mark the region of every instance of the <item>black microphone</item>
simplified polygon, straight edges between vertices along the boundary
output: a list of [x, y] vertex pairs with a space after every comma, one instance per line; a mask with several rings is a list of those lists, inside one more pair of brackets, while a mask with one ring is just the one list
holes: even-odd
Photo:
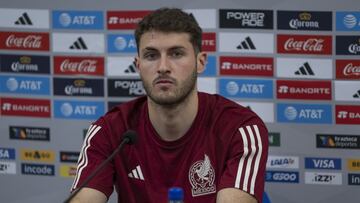
[[84, 181], [75, 191], [71, 193], [71, 195], [63, 202], [65, 203], [69, 203], [83, 187], [85, 187], [88, 183], [110, 160], [112, 160], [115, 155], [122, 149], [124, 144], [128, 144], [130, 145], [134, 144], [137, 140], [137, 134], [136, 132], [132, 130], [129, 130], [125, 132], [122, 140], [118, 147], [114, 150], [112, 154], [97, 167]]

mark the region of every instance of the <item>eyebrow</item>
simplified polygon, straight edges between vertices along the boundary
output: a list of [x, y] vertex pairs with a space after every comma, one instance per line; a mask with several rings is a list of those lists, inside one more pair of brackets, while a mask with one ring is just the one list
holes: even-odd
[[[185, 47], [183, 46], [172, 46], [174, 47], [169, 47], [171, 48], [167, 49], [171, 51], [180, 49], [181, 50], [185, 49]], [[153, 47], [144, 47], [146, 48], [142, 49], [143, 53], [145, 51], [158, 51], [158, 49]]]

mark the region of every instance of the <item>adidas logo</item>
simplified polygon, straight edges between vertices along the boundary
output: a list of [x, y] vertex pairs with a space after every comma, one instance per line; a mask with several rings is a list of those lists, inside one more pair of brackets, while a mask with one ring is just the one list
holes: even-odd
[[17, 21], [15, 21], [15, 24], [18, 25], [33, 25], [33, 24], [27, 13], [26, 12], [22, 14], [23, 15], [19, 17]]
[[136, 65], [134, 60], [133, 63], [129, 65], [127, 69], [126, 68], [124, 72], [127, 73], [136, 73], [137, 72], [136, 69]]
[[84, 41], [80, 36], [69, 48], [71, 49], [86, 50], [88, 49]]
[[244, 41], [242, 41], [240, 45], [237, 46], [237, 49], [244, 49], [249, 50], [249, 49], [253, 50], [257, 49], [256, 48], [250, 37], [246, 37]]
[[353, 98], [360, 98], [360, 90], [358, 90], [353, 96]]
[[144, 180], [144, 178], [140, 167], [138, 164], [138, 166], [129, 173], [128, 172], [128, 177], [137, 179]]
[[296, 71], [295, 74], [296, 75], [315, 75], [313, 71], [307, 61], [306, 63], [305, 61], [304, 65], [299, 68], [300, 69]]

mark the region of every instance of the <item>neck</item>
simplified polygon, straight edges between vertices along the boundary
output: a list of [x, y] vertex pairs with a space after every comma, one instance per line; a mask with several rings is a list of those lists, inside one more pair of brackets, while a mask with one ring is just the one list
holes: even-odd
[[192, 91], [185, 100], [180, 103], [169, 106], [160, 105], [155, 103], [149, 97], [148, 100], [149, 117], [153, 126], [161, 138], [166, 141], [173, 141], [178, 139], [185, 135], [191, 126], [197, 114], [198, 108], [198, 98], [197, 91]]

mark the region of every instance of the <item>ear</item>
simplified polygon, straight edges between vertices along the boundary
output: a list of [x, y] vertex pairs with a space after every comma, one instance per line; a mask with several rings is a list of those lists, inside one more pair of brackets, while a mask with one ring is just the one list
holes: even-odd
[[139, 69], [140, 65], [139, 56], [137, 56], [139, 55], [135, 56], [134, 61], [136, 68], [139, 73], [140, 69], [140, 67]]
[[203, 52], [199, 52], [197, 55], [197, 73], [199, 74], [203, 72], [205, 70], [207, 62], [207, 53]]

